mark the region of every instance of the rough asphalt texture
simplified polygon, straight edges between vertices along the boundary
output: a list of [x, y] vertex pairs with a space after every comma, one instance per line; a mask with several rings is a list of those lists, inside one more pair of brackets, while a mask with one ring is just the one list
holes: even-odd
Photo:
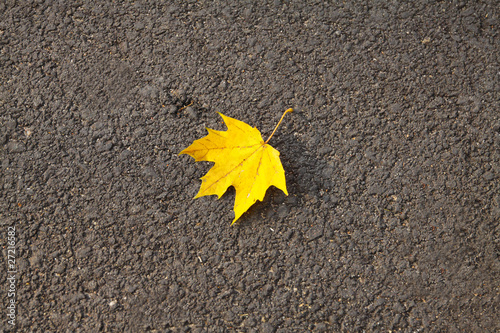
[[[3, 252], [0, 271], [5, 281], [7, 226], [16, 226], [17, 305], [16, 330], [26, 332], [390, 332], [490, 332], [499, 331], [500, 214], [499, 9], [497, 1], [420, 1], [409, 4], [401, 1], [346, 1], [328, 5], [318, 1], [280, 1], [231, 5], [217, 1], [137, 1], [133, 2], [39, 1], [0, 1], [0, 221]], [[218, 201], [214, 196], [192, 200], [209, 165], [177, 153], [207, 133], [204, 128], [225, 129], [216, 110], [258, 127], [266, 138], [287, 107], [294, 107], [270, 143], [279, 150], [286, 173], [289, 196], [274, 188], [232, 228], [234, 189]], [[2, 332], [13, 330], [7, 322], [7, 282], [0, 283]]]

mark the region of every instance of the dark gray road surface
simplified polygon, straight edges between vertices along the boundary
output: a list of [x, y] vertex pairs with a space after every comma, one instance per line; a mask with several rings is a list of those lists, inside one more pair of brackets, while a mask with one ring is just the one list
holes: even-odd
[[[499, 330], [500, 141], [499, 70], [499, 9], [497, 1], [346, 1], [329, 4], [319, 1], [278, 1], [227, 5], [218, 1], [22, 1], [0, 1], [0, 220], [2, 249], [1, 331], [10, 331], [7, 306], [12, 298], [16, 303], [15, 330], [26, 332], [386, 332], [493, 332]], [[192, 200], [209, 165], [176, 154], [206, 133], [204, 127], [224, 129], [216, 110], [258, 127], [267, 137], [285, 109], [294, 108], [270, 143], [280, 151], [287, 178], [289, 196], [274, 188], [242, 217], [238, 225], [231, 227], [234, 190], [218, 201], [214, 196]], [[15, 298], [8, 296], [8, 226], [15, 226]]]

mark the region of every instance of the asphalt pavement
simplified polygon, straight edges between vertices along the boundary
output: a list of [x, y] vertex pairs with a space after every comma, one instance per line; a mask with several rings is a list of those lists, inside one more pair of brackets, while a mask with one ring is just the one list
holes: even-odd
[[[268, 1], [264, 2], [182, 1], [22, 1], [0, 1], [0, 237], [3, 251], [0, 262], [0, 332], [500, 332], [500, 181], [499, 7], [497, 1]], [[270, 187], [263, 201], [252, 206], [232, 227], [234, 192], [232, 188], [219, 200], [214, 196], [193, 199], [210, 164], [177, 153], [206, 134], [205, 127], [225, 130], [217, 111], [250, 124], [267, 137], [287, 108], [293, 108], [269, 143], [280, 152], [289, 195]]]

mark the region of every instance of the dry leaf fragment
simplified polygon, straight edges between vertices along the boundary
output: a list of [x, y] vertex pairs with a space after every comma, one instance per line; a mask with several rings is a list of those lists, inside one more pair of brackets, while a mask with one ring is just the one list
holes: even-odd
[[268, 188], [272, 185], [280, 189], [287, 195], [284, 170], [280, 160], [278, 151], [267, 144], [273, 135], [286, 113], [294, 111], [291, 109], [287, 109], [269, 138], [264, 142], [260, 132], [246, 123], [219, 113], [228, 127], [228, 131], [218, 131], [207, 128], [209, 134], [203, 138], [196, 140], [179, 154], [187, 154], [195, 158], [195, 161], [210, 161], [216, 163], [202, 179], [201, 188], [195, 198], [208, 195], [217, 195], [219, 199], [226, 191], [229, 186], [234, 186], [236, 193], [234, 209], [235, 217], [232, 224], [258, 200], [262, 201]]

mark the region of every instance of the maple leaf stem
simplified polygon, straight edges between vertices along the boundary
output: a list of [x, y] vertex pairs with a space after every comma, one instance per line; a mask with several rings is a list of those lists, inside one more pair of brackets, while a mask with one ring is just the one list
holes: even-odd
[[293, 110], [292, 108], [288, 108], [283, 114], [281, 118], [273, 131], [269, 137], [265, 142], [266, 145], [270, 140], [281, 123], [285, 115], [290, 112], [293, 112]]

